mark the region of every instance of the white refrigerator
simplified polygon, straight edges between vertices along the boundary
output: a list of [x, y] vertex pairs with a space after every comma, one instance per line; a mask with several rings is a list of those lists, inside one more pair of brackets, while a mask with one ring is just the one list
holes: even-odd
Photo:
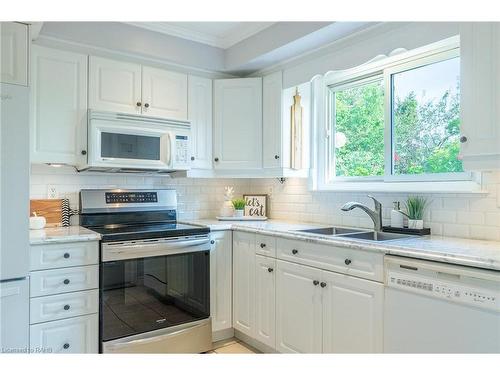
[[0, 353], [25, 352], [29, 346], [29, 194], [29, 88], [25, 86], [6, 84], [0, 83]]

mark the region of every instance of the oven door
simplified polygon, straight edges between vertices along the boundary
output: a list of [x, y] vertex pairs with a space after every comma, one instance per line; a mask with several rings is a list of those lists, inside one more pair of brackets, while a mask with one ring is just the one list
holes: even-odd
[[165, 126], [134, 122], [130, 123], [122, 123], [118, 121], [111, 121], [95, 119], [89, 123], [89, 166], [94, 167], [147, 169], [173, 169], [173, 141], [174, 134]]
[[207, 236], [193, 236], [193, 238], [184, 238], [149, 240], [102, 244], [101, 282], [101, 320], [100, 334], [103, 345], [114, 340], [123, 344], [123, 338], [131, 336], [131, 341], [145, 333], [155, 331], [162, 332], [171, 331], [166, 329], [178, 326], [185, 327], [190, 323], [210, 318], [210, 308], [209, 241]]

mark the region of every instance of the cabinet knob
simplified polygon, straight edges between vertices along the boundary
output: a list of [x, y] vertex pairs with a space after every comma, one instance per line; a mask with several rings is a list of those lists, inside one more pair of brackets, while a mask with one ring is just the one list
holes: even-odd
[[344, 263], [347, 265], [351, 264], [353, 262], [349, 259], [345, 259]]
[[192, 155], [190, 159], [192, 160], [190, 161], [192, 161], [196, 160], [195, 159], [194, 155], [193, 157]]
[[280, 158], [279, 155], [275, 155], [274, 157], [276, 160]]
[[260, 247], [263, 248], [267, 247], [266, 246], [266, 244], [264, 243], [260, 243]]
[[70, 280], [68, 279], [66, 279], [62, 282], [67, 285], [70, 283]]
[[149, 106], [149, 103], [145, 103], [144, 106], [145, 108], [149, 108], [150, 104]]
[[319, 281], [318, 280], [314, 280], [313, 283], [313, 285], [317, 286], [319, 283]]
[[69, 310], [70, 309], [70, 305], [66, 304], [65, 306], [64, 304], [64, 310]]
[[321, 282], [320, 286], [323, 288], [325, 288], [327, 284], [325, 282]]
[[64, 253], [63, 257], [66, 259], [70, 258], [70, 254], [68, 253]]
[[468, 140], [469, 139], [465, 136], [461, 136], [460, 138], [460, 142], [462, 143], [466, 143]]
[[82, 155], [86, 155], [87, 153], [87, 151], [86, 150], [82, 150], [81, 153]]
[[216, 243], [214, 242], [216, 241], [212, 240], [210, 242], [212, 245]]
[[139, 100], [136, 104], [137, 107], [141, 107], [142, 105], [142, 104]]
[[267, 269], [269, 273], [273, 272], [274, 270], [274, 269], [269, 267], [268, 269]]
[[69, 349], [70, 345], [69, 343], [65, 343], [63, 346], [64, 349]]
[[297, 249], [293, 249], [292, 252], [292, 254], [296, 255], [298, 252], [298, 250]]
[[219, 158], [217, 157], [213, 159], [215, 160], [213, 161], [218, 162], [219, 160]]

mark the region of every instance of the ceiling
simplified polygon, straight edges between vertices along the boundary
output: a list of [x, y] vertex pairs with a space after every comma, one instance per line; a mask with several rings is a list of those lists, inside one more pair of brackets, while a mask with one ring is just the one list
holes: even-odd
[[224, 49], [229, 48], [243, 40], [248, 38], [271, 26], [275, 22], [128, 22], [128, 24], [143, 28], [149, 30], [189, 40]]

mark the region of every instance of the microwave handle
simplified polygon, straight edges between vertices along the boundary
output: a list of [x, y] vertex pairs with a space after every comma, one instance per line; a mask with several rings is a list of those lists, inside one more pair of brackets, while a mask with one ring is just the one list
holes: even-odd
[[166, 163], [169, 168], [171, 168], [173, 167], [172, 162], [172, 155], [174, 147], [173, 147], [171, 134], [169, 131], [167, 134], [167, 141], [168, 149], [166, 153]]

